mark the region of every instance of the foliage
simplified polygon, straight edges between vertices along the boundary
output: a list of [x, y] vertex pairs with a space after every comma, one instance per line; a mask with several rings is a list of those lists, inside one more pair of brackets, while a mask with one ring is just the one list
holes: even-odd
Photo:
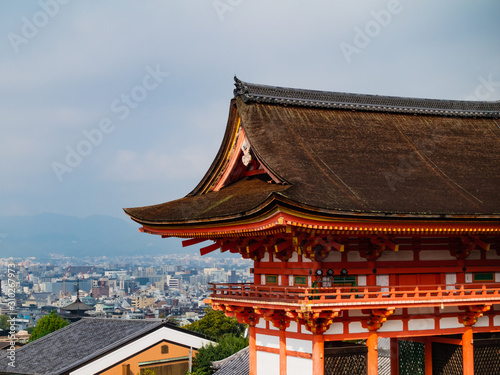
[[231, 334], [226, 334], [221, 338], [217, 344], [210, 344], [199, 349], [198, 352], [193, 360], [193, 370], [192, 375], [208, 375], [212, 374], [214, 370], [211, 368], [212, 362], [224, 359], [248, 346], [248, 339]]
[[59, 316], [53, 311], [52, 312], [39, 320], [38, 321], [32, 334], [30, 341], [35, 341], [35, 340], [55, 331], [68, 325], [69, 323], [68, 321]]
[[207, 313], [203, 318], [183, 327], [186, 329], [191, 330], [213, 338], [218, 338], [228, 334], [232, 334], [236, 336], [241, 336], [244, 332], [246, 328], [246, 325], [238, 323], [236, 319], [225, 316], [224, 312], [220, 311], [209, 310], [207, 308]]
[[9, 320], [9, 316], [7, 315], [0, 315], [0, 330], [9, 330], [10, 328]]

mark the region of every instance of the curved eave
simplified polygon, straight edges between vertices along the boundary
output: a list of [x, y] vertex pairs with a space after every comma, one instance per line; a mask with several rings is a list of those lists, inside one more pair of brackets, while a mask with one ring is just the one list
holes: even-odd
[[438, 234], [449, 235], [467, 233], [500, 234], [500, 220], [496, 217], [479, 217], [468, 215], [464, 215], [460, 217], [446, 217], [436, 215], [418, 216], [414, 215], [394, 216], [384, 214], [369, 216], [365, 213], [327, 212], [307, 207], [290, 204], [281, 194], [273, 193], [262, 204], [245, 214], [214, 218], [202, 221], [152, 222], [141, 221], [131, 218], [144, 226], [139, 231], [169, 237], [192, 238], [217, 238], [248, 234], [258, 234], [262, 235], [287, 231], [286, 227], [303, 228], [307, 230], [321, 230], [338, 233], [368, 234], [377, 232], [386, 233], [416, 235], [434, 235]]

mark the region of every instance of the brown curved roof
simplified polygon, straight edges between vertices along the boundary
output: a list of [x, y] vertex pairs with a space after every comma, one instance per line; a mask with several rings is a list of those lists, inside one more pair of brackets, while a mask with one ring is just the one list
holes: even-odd
[[[270, 206], [284, 204], [312, 212], [320, 212], [324, 215], [347, 215], [351, 214], [382, 217], [452, 218], [457, 217], [498, 219], [500, 215], [500, 119], [500, 102], [468, 102], [386, 97], [298, 90], [250, 84], [237, 80], [234, 99], [231, 103], [230, 118], [222, 146], [207, 174], [188, 197], [159, 205], [124, 210], [135, 220], [140, 222], [161, 223], [212, 221], [245, 217]], [[252, 153], [271, 175], [283, 183], [268, 183], [269, 178], [246, 178], [223, 188], [217, 192], [205, 192], [226, 162], [225, 154], [232, 146], [230, 142], [237, 130], [237, 117], [248, 139]]]

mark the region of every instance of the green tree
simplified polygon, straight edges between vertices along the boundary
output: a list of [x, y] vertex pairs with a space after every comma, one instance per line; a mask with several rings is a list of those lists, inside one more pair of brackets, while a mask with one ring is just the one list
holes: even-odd
[[9, 316], [7, 315], [0, 315], [0, 330], [9, 330], [10, 328], [9, 320]]
[[221, 338], [217, 344], [210, 344], [199, 349], [193, 361], [193, 368], [192, 375], [211, 375], [214, 371], [212, 368], [212, 362], [224, 359], [248, 346], [248, 339], [231, 334], [226, 334]]
[[53, 311], [52, 312], [39, 320], [36, 325], [33, 331], [31, 336], [30, 341], [35, 341], [35, 340], [55, 331], [68, 325], [69, 323], [68, 321], [59, 316]]
[[227, 317], [222, 311], [216, 311], [209, 309], [203, 318], [183, 327], [186, 329], [191, 330], [205, 335], [209, 337], [216, 338], [222, 337], [226, 334], [232, 334], [236, 336], [241, 336], [246, 329], [246, 325], [238, 323], [236, 319]]

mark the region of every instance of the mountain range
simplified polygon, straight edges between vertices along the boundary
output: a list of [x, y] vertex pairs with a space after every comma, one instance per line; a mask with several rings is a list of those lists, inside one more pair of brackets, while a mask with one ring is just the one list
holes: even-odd
[[[161, 237], [137, 232], [140, 225], [110, 216], [97, 215], [81, 218], [49, 213], [32, 216], [0, 216], [0, 258], [13, 257], [29, 257], [34, 256], [38, 259], [51, 258], [50, 254], [58, 254], [71, 257], [121, 256], [119, 255], [131, 256], [143, 254], [154, 255], [159, 254], [178, 253], [181, 248], [181, 241], [176, 239], [162, 239]], [[194, 247], [181, 249], [185, 253], [197, 253], [198, 249]]]

